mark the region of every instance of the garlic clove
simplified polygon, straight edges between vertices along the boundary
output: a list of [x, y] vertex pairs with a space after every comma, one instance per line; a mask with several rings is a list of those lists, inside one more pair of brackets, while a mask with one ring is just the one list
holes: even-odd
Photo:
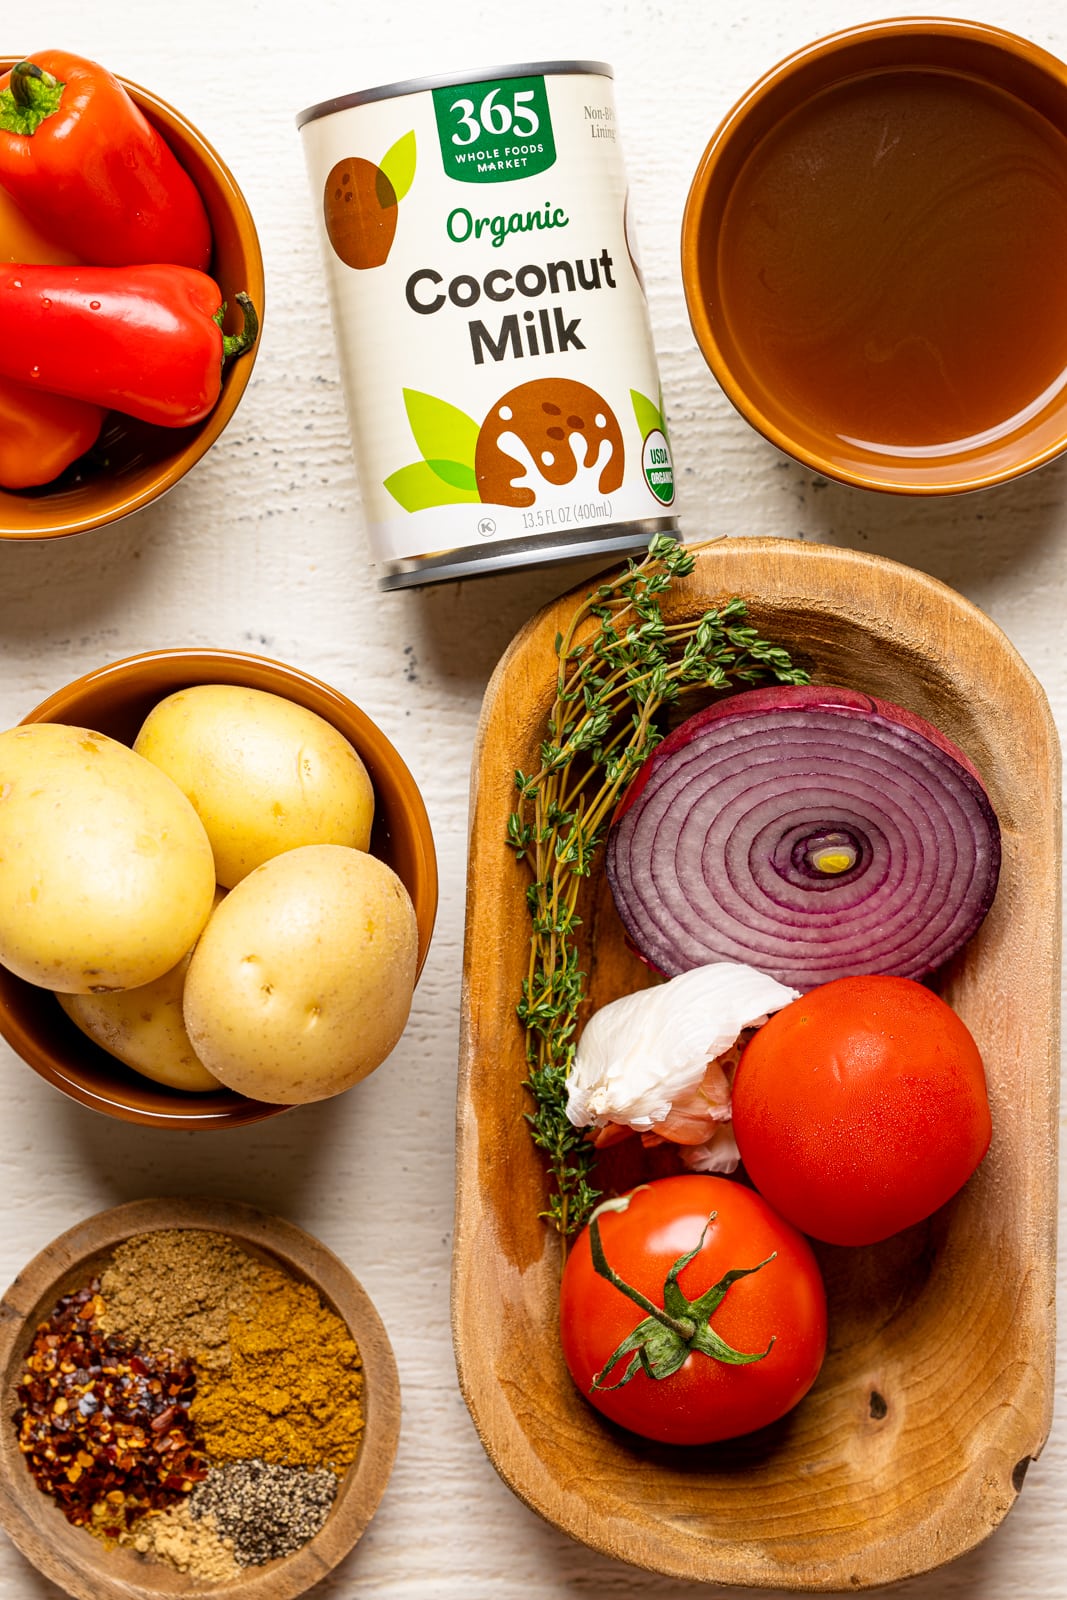
[[574, 1126], [602, 1128], [617, 1124], [696, 1147], [710, 1139], [715, 1124], [729, 1118], [729, 1084], [721, 1064], [712, 1073], [708, 1069], [735, 1047], [741, 1034], [796, 998], [799, 993], [749, 966], [736, 963], [714, 963], [688, 971], [660, 985], [624, 996], [598, 1009], [582, 1032], [568, 1078], [567, 1114]]

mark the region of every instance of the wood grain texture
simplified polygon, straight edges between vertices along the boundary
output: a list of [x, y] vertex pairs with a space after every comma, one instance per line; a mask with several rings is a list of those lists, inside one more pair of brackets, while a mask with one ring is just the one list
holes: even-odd
[[364, 1433], [356, 1458], [341, 1480], [332, 1511], [321, 1531], [295, 1554], [243, 1572], [239, 1585], [226, 1585], [251, 1600], [294, 1600], [332, 1571], [356, 1544], [377, 1508], [393, 1465], [400, 1425], [400, 1392], [393, 1350], [372, 1302], [350, 1272], [324, 1245], [293, 1225], [244, 1205], [212, 1200], [139, 1200], [86, 1219], [50, 1244], [24, 1269], [0, 1302], [0, 1402], [4, 1414], [0, 1437], [0, 1522], [21, 1551], [39, 1570], [79, 1600], [151, 1600], [176, 1593], [197, 1600], [218, 1594], [221, 1587], [160, 1564], [148, 1563], [131, 1551], [107, 1548], [83, 1530], [71, 1526], [31, 1477], [9, 1422], [16, 1405], [15, 1392], [33, 1332], [62, 1295], [82, 1286], [101, 1268], [116, 1245], [134, 1235], [184, 1227], [224, 1232], [249, 1252], [314, 1285], [322, 1301], [347, 1324], [360, 1350], [364, 1371]]
[[[839, 682], [907, 706], [939, 726], [976, 761], [1003, 827], [1004, 861], [998, 898], [976, 938], [941, 975], [940, 990], [973, 1031], [986, 1061], [995, 1130], [989, 1157], [960, 1195], [928, 1221], [866, 1251], [819, 1246], [830, 1301], [831, 1341], [818, 1385], [795, 1412], [759, 1434], [714, 1448], [682, 1451], [646, 1443], [602, 1421], [571, 1386], [556, 1340], [558, 1244], [537, 1218], [545, 1197], [544, 1171], [526, 1132], [523, 1043], [514, 1010], [528, 951], [524, 872], [504, 845], [516, 766], [530, 771], [555, 682], [554, 639], [574, 597], [552, 604], [519, 633], [488, 688], [474, 760], [459, 1094], [453, 1330], [461, 1387], [488, 1456], [512, 1490], [553, 1524], [595, 1549], [663, 1574], [702, 1581], [821, 1591], [869, 1587], [926, 1571], [972, 1548], [1003, 1519], [1050, 1426], [1053, 1374], [1059, 977], [1059, 761], [1056, 735], [1042, 690], [1003, 634], [982, 613], [933, 578], [876, 557], [765, 538], [716, 543], [698, 556], [696, 573], [668, 599], [669, 616], [691, 616], [735, 593], [746, 598], [754, 622], [822, 682]], [[585, 906], [590, 999], [594, 1006], [649, 979], [627, 949], [601, 878]], [[613, 1187], [635, 1181], [637, 1171], [608, 1172]]]

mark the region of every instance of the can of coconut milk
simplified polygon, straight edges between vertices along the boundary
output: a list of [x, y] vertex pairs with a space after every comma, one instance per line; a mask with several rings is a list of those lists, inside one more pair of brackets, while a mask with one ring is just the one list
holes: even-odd
[[400, 82], [314, 105], [297, 117], [319, 216], [348, 411], [373, 555], [385, 568], [381, 588], [399, 588], [583, 555], [637, 550], [656, 532], [674, 533], [674, 476], [645, 297], [631, 225], [608, 65], [566, 61], [507, 66], [468, 74]]

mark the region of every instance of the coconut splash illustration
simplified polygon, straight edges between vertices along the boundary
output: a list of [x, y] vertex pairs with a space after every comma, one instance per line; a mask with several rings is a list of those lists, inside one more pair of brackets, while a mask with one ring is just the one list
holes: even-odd
[[[494, 401], [481, 425], [453, 405], [434, 396], [405, 388], [404, 399], [409, 425], [423, 458], [386, 477], [384, 487], [407, 512], [466, 501], [528, 508], [539, 500], [541, 488], [572, 484], [604, 496], [617, 490], [623, 482], [625, 459], [622, 431], [615, 413], [598, 391], [569, 379], [540, 379], [518, 386]], [[652, 431], [666, 446], [666, 429], [660, 407], [638, 392], [630, 390], [634, 411], [643, 441]]]

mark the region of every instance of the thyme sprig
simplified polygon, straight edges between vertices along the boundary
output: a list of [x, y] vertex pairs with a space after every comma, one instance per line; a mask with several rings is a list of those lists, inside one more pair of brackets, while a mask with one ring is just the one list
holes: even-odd
[[527, 894], [531, 931], [528, 968], [517, 1009], [526, 1037], [527, 1081], [534, 1108], [526, 1114], [535, 1145], [546, 1154], [551, 1189], [544, 1216], [565, 1240], [585, 1222], [600, 1196], [591, 1181], [595, 1149], [566, 1115], [567, 1079], [577, 1040], [578, 1015], [585, 996], [585, 974], [580, 965], [578, 899], [581, 883], [590, 876], [620, 794], [664, 735], [660, 713], [689, 690], [720, 691], [767, 682], [798, 684], [810, 681], [782, 648], [764, 640], [746, 620], [746, 604], [737, 597], [691, 621], [667, 622], [660, 602], [676, 579], [691, 574], [695, 563], [691, 550], [662, 534], [652, 539], [646, 555], [588, 593], [555, 641], [558, 668], [555, 698], [547, 718], [536, 772], [514, 772], [519, 801], [507, 824], [508, 843], [532, 875]]

